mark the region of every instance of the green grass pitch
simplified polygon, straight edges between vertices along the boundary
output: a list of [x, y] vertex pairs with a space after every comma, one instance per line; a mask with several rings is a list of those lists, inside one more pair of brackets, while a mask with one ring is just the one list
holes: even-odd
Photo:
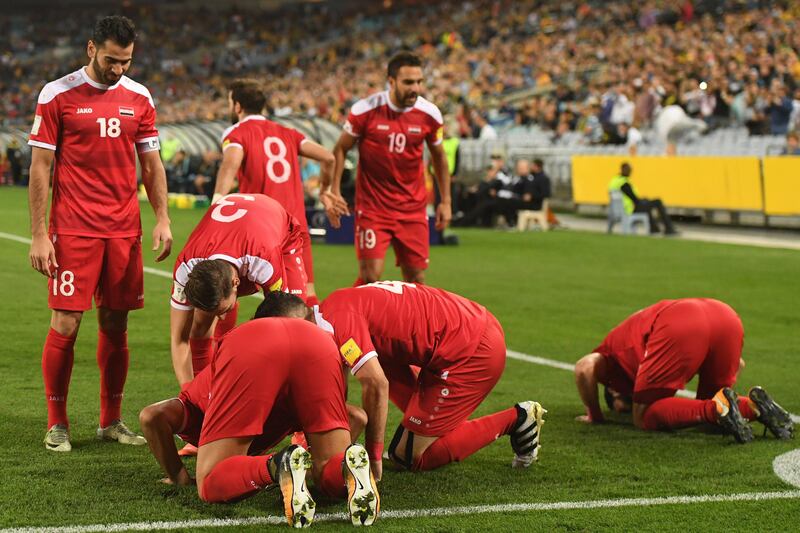
[[[428, 282], [464, 295], [486, 305], [504, 325], [509, 349], [571, 363], [596, 346], [608, 330], [632, 312], [663, 298], [702, 296], [719, 298], [734, 306], [744, 321], [746, 366], [736, 387], [740, 392], [761, 384], [791, 412], [800, 413], [798, 378], [800, 371], [800, 252], [672, 240], [614, 236], [565, 231], [519, 234], [480, 230], [460, 230], [461, 246], [433, 248]], [[571, 372], [509, 359], [503, 378], [476, 414], [487, 414], [526, 399], [538, 399], [548, 410], [539, 464], [523, 471], [512, 470], [509, 440], [504, 437], [462, 463], [424, 474], [386, 472], [381, 486], [383, 511], [511, 503], [567, 502], [607, 499], [781, 491], [793, 489], [773, 474], [772, 459], [799, 446], [762, 436], [756, 423], [757, 439], [746, 447], [700, 428], [670, 433], [642, 433], [621, 416], [600, 427], [586, 427], [573, 420], [582, 411]], [[39, 359], [49, 320], [45, 279], [29, 267], [27, 245], [0, 238], [0, 344], [0, 527], [56, 526], [249, 517], [280, 514], [279, 493], [267, 491], [234, 505], [205, 505], [192, 489], [178, 489], [158, 483], [160, 472], [148, 450], [98, 442], [94, 436], [99, 408], [98, 373], [95, 360], [96, 320], [93, 312], [86, 314], [77, 344], [69, 402], [74, 450], [69, 454], [48, 453], [41, 442], [47, 425]], [[381, 520], [375, 526], [381, 531], [552, 530], [788, 530], [800, 527], [800, 500], [753, 501], [597, 509], [536, 511]], [[136, 430], [141, 407], [178, 393], [169, 358], [168, 322], [170, 279], [146, 274], [146, 308], [131, 315], [129, 337], [131, 362], [122, 415]], [[314, 245], [316, 284], [321, 295], [352, 283], [356, 273], [352, 247]], [[0, 190], [0, 232], [29, 237], [26, 190], [11, 188]], [[172, 211], [175, 250], [166, 263], [156, 265], [147, 250], [145, 265], [168, 271], [187, 235], [202, 214], [200, 210]], [[341, 503], [319, 500], [318, 513], [343, 512]], [[145, 242], [154, 222], [148, 204], [142, 204]], [[314, 524], [319, 531], [350, 527], [339, 521]], [[253, 313], [257, 299], [245, 298], [240, 317]], [[390, 407], [390, 432], [397, 425], [398, 411]], [[400, 277], [396, 268], [387, 268], [386, 279]]]

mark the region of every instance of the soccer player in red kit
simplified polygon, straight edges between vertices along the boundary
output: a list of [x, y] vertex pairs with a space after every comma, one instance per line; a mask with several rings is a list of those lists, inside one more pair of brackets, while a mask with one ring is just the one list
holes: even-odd
[[426, 209], [427, 195], [424, 177], [424, 144], [429, 148], [441, 198], [436, 213], [436, 229], [443, 230], [451, 220], [450, 179], [447, 158], [442, 146], [443, 136], [443, 121], [441, 112], [433, 103], [420, 96], [424, 82], [421, 59], [410, 52], [399, 52], [388, 63], [389, 90], [374, 94], [353, 104], [343, 131], [334, 149], [336, 161], [331, 197], [337, 200], [341, 198], [340, 186], [346, 153], [357, 143], [359, 154], [355, 204], [355, 243], [359, 266], [359, 278], [355, 284], [376, 282], [382, 275], [386, 250], [391, 243], [406, 282], [423, 283], [429, 260], [429, 229]]
[[[87, 46], [89, 65], [46, 85], [40, 93], [29, 142], [32, 150], [29, 193], [32, 239], [30, 258], [33, 267], [49, 278], [49, 305], [53, 313], [43, 351], [42, 362], [49, 427], [44, 444], [49, 451], [71, 451], [66, 403], [74, 356], [74, 345], [84, 311], [91, 309], [93, 296], [98, 309], [99, 335], [96, 358], [100, 369], [100, 438], [136, 445], [146, 444], [144, 438], [131, 432], [121, 421], [121, 402], [128, 369], [127, 312], [141, 308], [144, 300], [140, 213], [137, 195], [136, 153], [142, 168], [142, 179], [157, 219], [153, 234], [153, 251], [163, 244], [157, 262], [169, 256], [172, 240], [167, 208], [166, 177], [160, 157], [154, 102], [147, 88], [123, 75], [130, 68], [136, 33], [132, 21], [115, 15], [98, 20]], [[49, 230], [45, 224], [50, 171], [54, 162], [52, 209]]]
[[[262, 194], [230, 194], [219, 199], [212, 205], [189, 237], [175, 264], [170, 316], [171, 350], [173, 365], [179, 383], [184, 385], [205, 367], [213, 350], [214, 336], [218, 338], [236, 325], [237, 297], [253, 294], [260, 288], [264, 291], [286, 290], [301, 297], [305, 297], [306, 277], [302, 258], [303, 248], [302, 226], [276, 201]], [[219, 322], [216, 333], [213, 327], [217, 317], [225, 317]]]
[[[676, 300], [664, 300], [633, 314], [610, 332], [602, 344], [575, 364], [576, 384], [588, 414], [577, 418], [581, 422], [598, 423], [604, 421], [598, 398], [598, 382], [607, 387], [606, 400], [612, 409], [618, 411], [632, 411], [634, 424], [644, 430], [674, 429], [705, 423], [718, 425], [742, 444], [753, 439], [752, 429], [745, 420], [758, 420], [778, 438], [787, 439], [793, 437], [793, 426], [789, 414], [782, 408], [760, 387], [753, 387], [747, 397], [737, 396], [732, 389], [742, 365], [743, 329], [741, 321], [733, 309], [723, 302], [711, 299], [688, 298]], [[695, 375], [700, 376], [695, 399], [674, 397]]]
[[538, 402], [522, 402], [506, 410], [472, 420], [467, 419], [497, 383], [505, 367], [506, 349], [503, 331], [496, 318], [481, 305], [444, 290], [408, 283], [387, 281], [334, 291], [319, 307], [307, 310], [300, 299], [284, 294], [269, 294], [254, 316], [303, 316], [332, 334], [344, 361], [361, 384], [363, 407], [368, 417], [365, 439], [375, 476], [381, 478], [385, 427], [389, 399], [404, 413], [402, 423], [397, 429], [388, 450], [390, 456], [398, 465], [415, 471], [434, 469], [449, 463], [462, 460], [491, 443], [501, 435], [510, 435], [515, 456], [511, 466], [526, 467], [538, 458], [540, 433], [545, 411]]
[[[305, 484], [306, 469], [311, 469], [317, 488], [330, 497], [346, 497], [351, 518], [355, 525], [370, 525], [379, 514], [379, 494], [369, 467], [369, 457], [363, 446], [351, 443], [341, 363], [331, 336], [305, 321], [291, 318], [272, 318], [244, 323], [223, 338], [210, 369], [210, 396], [200, 434], [197, 461], [197, 491], [205, 502], [230, 502], [246, 497], [273, 483], [280, 485], [288, 523], [297, 527], [311, 525], [315, 506]], [[252, 456], [247, 453], [279, 441], [295, 423], [304, 430], [313, 452], [313, 457], [299, 445], [292, 445], [273, 456]]]
[[[313, 266], [311, 242], [307, 223], [301, 174], [298, 155], [320, 161], [323, 180], [331, 181], [335, 161], [332, 153], [320, 145], [308, 139], [297, 130], [285, 127], [269, 120], [261, 114], [266, 102], [266, 97], [259, 82], [255, 80], [239, 79], [230, 84], [228, 97], [233, 125], [222, 134], [223, 157], [216, 181], [214, 200], [229, 193], [234, 187], [234, 178], [238, 175], [238, 193], [262, 193], [276, 200], [301, 223], [303, 231], [303, 259], [308, 279], [306, 291], [310, 306], [317, 303], [313, 280]], [[323, 195], [321, 199], [329, 207], [329, 195]]]

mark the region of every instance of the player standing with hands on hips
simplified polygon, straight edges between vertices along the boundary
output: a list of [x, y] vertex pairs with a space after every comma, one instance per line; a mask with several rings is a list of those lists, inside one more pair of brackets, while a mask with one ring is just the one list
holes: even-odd
[[[356, 250], [359, 263], [359, 278], [356, 285], [378, 281], [383, 273], [385, 252], [391, 242], [405, 282], [423, 283], [429, 260], [429, 232], [426, 208], [427, 193], [424, 178], [423, 145], [428, 144], [441, 198], [436, 213], [436, 228], [442, 230], [449, 224], [451, 217], [450, 180], [447, 158], [442, 146], [443, 136], [443, 116], [435, 104], [420, 96], [424, 79], [421, 59], [411, 52], [399, 52], [388, 63], [389, 89], [358, 101], [352, 106], [343, 131], [334, 149], [336, 164], [331, 191], [327, 191], [323, 182], [323, 192], [341, 201], [341, 177], [347, 152], [358, 142], [359, 157], [355, 205], [355, 232]], [[327, 210], [333, 225], [338, 227], [338, 214], [335, 208]]]
[[[152, 234], [154, 252], [163, 244], [157, 262], [168, 257], [173, 242], [168, 214], [166, 176], [160, 157], [155, 105], [148, 89], [124, 75], [131, 65], [136, 33], [133, 21], [120, 15], [99, 19], [86, 48], [90, 64], [45, 86], [40, 93], [29, 142], [32, 148], [29, 195], [32, 238], [30, 253], [31, 266], [49, 278], [50, 329], [43, 348], [42, 366], [48, 412], [48, 431], [44, 439], [46, 450], [66, 452], [71, 450], [66, 403], [74, 356], [74, 345], [84, 311], [91, 309], [93, 296], [98, 309], [99, 332], [97, 358], [101, 378], [99, 438], [135, 445], [145, 445], [145, 439], [129, 430], [121, 420], [121, 402], [128, 369], [127, 316], [130, 310], [142, 308], [144, 297], [140, 215], [137, 194], [135, 148], [142, 170], [142, 179], [157, 220]], [[53, 193], [49, 230], [46, 225], [46, 208], [51, 168], [54, 162]]]

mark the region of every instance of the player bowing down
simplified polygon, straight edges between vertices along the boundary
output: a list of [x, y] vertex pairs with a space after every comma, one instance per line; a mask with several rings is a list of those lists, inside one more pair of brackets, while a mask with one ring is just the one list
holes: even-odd
[[[575, 371], [578, 390], [588, 414], [577, 418], [581, 421], [597, 423], [604, 421], [598, 398], [597, 383], [606, 385], [606, 402], [615, 411], [632, 411], [634, 424], [641, 429], [652, 430], [674, 429], [705, 423], [716, 424], [743, 444], [753, 439], [752, 430], [746, 420], [758, 420], [778, 438], [787, 439], [793, 437], [793, 426], [789, 414], [782, 408], [760, 387], [751, 388], [748, 397], [737, 396], [732, 389], [742, 365], [743, 327], [735, 311], [725, 303], [716, 300], [691, 298], [661, 301], [632, 315], [611, 331], [599, 347], [576, 363]], [[696, 399], [673, 397], [696, 375], [700, 376]]]
[[304, 317], [332, 334], [342, 357], [361, 384], [363, 405], [368, 417], [365, 439], [376, 478], [381, 477], [384, 436], [389, 399], [405, 414], [389, 446], [388, 453], [395, 463], [410, 470], [429, 470], [466, 458], [503, 435], [510, 435], [515, 456], [512, 466], [527, 467], [538, 458], [540, 431], [545, 410], [533, 400], [519, 403], [506, 410], [472, 420], [466, 420], [497, 383], [505, 366], [506, 348], [502, 328], [496, 319], [481, 305], [440, 289], [400, 282], [378, 282], [372, 284], [334, 291], [318, 308], [307, 309], [300, 299], [286, 294], [270, 293], [256, 311], [256, 317], [272, 315]]
[[171, 300], [170, 326], [172, 362], [179, 384], [186, 384], [205, 367], [213, 350], [213, 326], [217, 317], [225, 317], [217, 326], [216, 337], [219, 337], [236, 325], [237, 296], [253, 294], [260, 288], [265, 292], [276, 290], [287, 290], [304, 298], [306, 279], [302, 257], [303, 238], [301, 225], [276, 201], [261, 194], [232, 194], [223, 197], [211, 206], [190, 236], [176, 261], [173, 277], [174, 285]]
[[[352, 444], [340, 360], [331, 336], [302, 320], [278, 318], [250, 321], [224, 337], [216, 353], [212, 367], [199, 375], [180, 395], [183, 426], [179, 431], [190, 439], [198, 432], [197, 423], [202, 420], [197, 458], [197, 491], [205, 502], [232, 502], [251, 495], [271, 484], [280, 485], [287, 522], [296, 527], [308, 526], [313, 519], [315, 504], [306, 486], [306, 470], [311, 469], [316, 486], [327, 496], [346, 498], [353, 525], [371, 525], [378, 515], [380, 502], [376, 484], [370, 472], [368, 455], [363, 446]], [[139, 416], [144, 430], [153, 440], [150, 447], [174, 483], [185, 484], [192, 482], [176, 454], [171, 429], [176, 421], [176, 410], [160, 408], [163, 402], [146, 408]], [[278, 443], [295, 428], [304, 431], [314, 455], [297, 445], [291, 445], [275, 455], [254, 455]], [[197, 411], [205, 407], [205, 416]]]

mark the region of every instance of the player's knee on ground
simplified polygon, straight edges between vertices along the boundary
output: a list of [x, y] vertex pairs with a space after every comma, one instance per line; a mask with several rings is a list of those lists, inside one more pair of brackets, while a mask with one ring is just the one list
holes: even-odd
[[645, 421], [645, 415], [648, 408], [651, 404], [647, 404], [633, 403], [632, 414], [633, 422], [636, 427], [640, 429], [646, 430], [655, 429], [649, 427]]
[[[423, 455], [431, 443], [430, 438], [424, 437], [421, 438], [400, 425], [397, 429], [393, 437], [388, 450], [388, 454], [394, 463], [407, 470], [414, 471], [418, 471], [420, 466]], [[420, 438], [429, 443], [420, 442]]]

